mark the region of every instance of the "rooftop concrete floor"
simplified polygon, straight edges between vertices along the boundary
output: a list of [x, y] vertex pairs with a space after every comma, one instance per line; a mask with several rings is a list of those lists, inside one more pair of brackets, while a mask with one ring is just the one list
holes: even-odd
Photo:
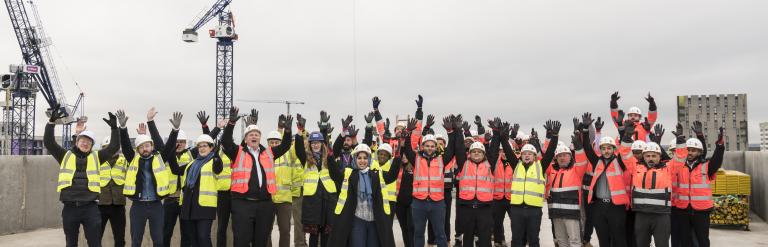
[[[740, 247], [753, 246], [768, 246], [768, 224], [753, 214], [751, 217], [750, 231], [746, 231], [739, 229], [728, 229], [715, 228], [710, 231], [711, 246], [736, 246]], [[31, 246], [39, 247], [46, 246], [63, 246], [65, 243], [65, 239], [62, 229], [59, 228], [55, 229], [43, 229], [31, 232], [0, 236], [0, 246], [18, 246], [16, 247]], [[542, 223], [540, 236], [541, 240], [541, 246], [550, 247], [554, 246], [551, 230], [551, 225], [545, 209]], [[395, 221], [393, 229], [396, 241], [398, 246], [403, 246], [398, 223]], [[509, 220], [507, 216], [505, 219], [505, 229], [506, 241], [510, 240], [511, 234], [509, 228]], [[273, 246], [277, 246], [278, 234], [277, 227], [275, 226], [272, 233]], [[593, 235], [592, 242], [593, 246], [598, 246], [596, 235]], [[144, 241], [142, 246], [150, 246], [150, 242]], [[82, 236], [80, 246], [85, 246]]]

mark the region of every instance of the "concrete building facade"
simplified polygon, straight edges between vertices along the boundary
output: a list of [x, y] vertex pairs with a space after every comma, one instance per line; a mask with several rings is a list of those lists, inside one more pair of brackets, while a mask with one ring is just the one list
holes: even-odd
[[714, 144], [718, 135], [718, 130], [721, 126], [725, 127], [726, 138], [725, 143], [726, 151], [746, 151], [748, 148], [748, 135], [747, 94], [721, 94], [719, 95], [698, 95], [678, 96], [677, 101], [678, 108], [677, 115], [678, 122], [682, 124], [685, 132], [688, 136], [694, 136], [691, 127], [694, 121], [699, 121], [703, 122], [704, 132], [707, 140], [705, 144], [709, 152], [714, 151]]

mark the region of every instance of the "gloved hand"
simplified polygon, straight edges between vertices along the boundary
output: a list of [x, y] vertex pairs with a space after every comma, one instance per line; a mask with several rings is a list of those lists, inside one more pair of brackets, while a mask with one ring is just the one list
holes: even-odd
[[443, 124], [442, 124], [445, 130], [449, 133], [450, 133], [453, 131], [454, 123], [453, 124], [454, 120], [453, 121], [454, 116], [452, 115], [450, 115], [443, 118]]
[[367, 124], [371, 125], [374, 117], [374, 112], [370, 112], [364, 116], [364, 120], [365, 120]]
[[724, 145], [724, 127], [720, 127], [719, 130], [718, 138], [716, 142], [716, 145]]
[[594, 123], [596, 132], [599, 133], [600, 133], [602, 128], [603, 128], [605, 122], [601, 120], [601, 117], [598, 117], [596, 122]]
[[622, 136], [622, 142], [625, 142], [632, 143], [633, 141], [632, 137], [635, 133], [635, 128], [633, 127], [631, 127], [631, 120], [626, 120], [625, 125], [626, 126], [628, 126], [623, 129]]
[[583, 149], [583, 143], [579, 135], [577, 134], [575, 134], [571, 136], [571, 141], [573, 145], [574, 149], [575, 150], [579, 150]]
[[509, 122], [503, 122], [499, 131], [499, 135], [500, 141], [508, 141], [510, 136], [509, 136], [511, 125]]
[[651, 126], [650, 122], [649, 122], [647, 117], [645, 117], [643, 122], [641, 124], [642, 128], [647, 132], [650, 132], [651, 130]]
[[372, 101], [374, 110], [378, 110], [379, 106], [381, 102], [381, 100], [377, 96], [372, 99]]
[[616, 92], [611, 95], [611, 99], [610, 104], [611, 109], [615, 109], [618, 108], [618, 103], [617, 103], [620, 98], [619, 93], [617, 90]]
[[435, 116], [431, 114], [427, 116], [426, 124], [424, 128], [425, 129], [431, 129], [435, 122]]
[[353, 120], [353, 117], [350, 115], [349, 115], [345, 118], [341, 119], [343, 129], [347, 129]]
[[[117, 118], [113, 113], [109, 112], [108, 113], [108, 120], [107, 118], [103, 118], [104, 121], [109, 125], [111, 129], [116, 129], [117, 127]], [[84, 130], [85, 130], [84, 122], [78, 121], [77, 125], [80, 126], [82, 122], [83, 127], [81, 131]]]
[[551, 139], [553, 137], [552, 134], [551, 126], [552, 124], [552, 120], [547, 120], [543, 127], [545, 128], [545, 138], [547, 139]]
[[415, 101], [417, 105], [418, 108], [422, 108], [423, 102], [423, 97], [420, 95], [418, 95], [418, 99]]
[[178, 130], [180, 126], [183, 115], [181, 112], [174, 112], [173, 115], [172, 119], [169, 119], [169, 122], [172, 124], [173, 128], [173, 129]]
[[248, 125], [256, 125], [258, 124], [259, 116], [259, 111], [255, 109], [251, 109], [250, 114], [247, 119]]
[[468, 122], [464, 121], [462, 121], [462, 125], [461, 125], [463, 130], [464, 130], [465, 135], [467, 135], [471, 133], [470, 130], [470, 126]]
[[61, 108], [60, 104], [57, 104], [51, 108], [51, 115], [49, 121], [49, 123], [51, 123], [55, 122], [60, 119], [65, 117], [66, 113], [61, 110]]
[[359, 131], [359, 129], [356, 129], [355, 125], [350, 125], [347, 130], [347, 133], [346, 133], [348, 137], [356, 137]]
[[417, 126], [417, 120], [414, 118], [409, 118], [407, 122], [407, 128], [406, 128], [408, 132], [411, 132], [415, 130]]
[[392, 139], [392, 134], [390, 130], [390, 122], [389, 118], [386, 118], [384, 126], [384, 137], [385, 141]]
[[229, 111], [229, 122], [230, 124], [235, 125], [240, 118], [239, 113], [239, 108], [235, 106], [232, 106]]
[[582, 114], [582, 118], [581, 129], [584, 130], [588, 130], [590, 125], [591, 125], [594, 123], [594, 119], [592, 117], [591, 113], [587, 113], [589, 112]]
[[[318, 127], [321, 131], [325, 128], [326, 130], [330, 125], [329, 120], [330, 122], [330, 117], [328, 113], [324, 111], [321, 111], [320, 114], [320, 121], [317, 122], [318, 126]], [[324, 127], [325, 126], [327, 127]]]
[[203, 127], [207, 125], [207, 121], [209, 120], [209, 116], [207, 115], [205, 111], [199, 111], [197, 114], [197, 118]]
[[646, 100], [649, 104], [649, 111], [655, 111], [657, 110], [657, 106], [655, 100], [651, 95], [650, 92], [649, 92], [647, 97], [645, 98]]
[[291, 115], [286, 115], [288, 116], [284, 116], [283, 125], [284, 130], [290, 132], [292, 127], [293, 121], [293, 116]]
[[285, 127], [285, 122], [286, 116], [284, 114], [280, 114], [282, 115], [279, 115], [278, 120], [278, 124], [277, 122], [278, 129], [284, 129]]
[[656, 124], [654, 128], [654, 130], [650, 135], [651, 142], [652, 141], [658, 143], [656, 144], [660, 143], [664, 134], [665, 130], [661, 124]]
[[297, 128], [299, 131], [300, 132], [304, 132], [306, 124], [306, 119], [302, 117], [302, 115], [301, 114], [297, 114], [297, 118], [296, 116], [297, 122]]
[[694, 120], [693, 125], [691, 128], [697, 137], [702, 137], [704, 136], [703, 131], [703, 124], [699, 121], [695, 121]]
[[117, 112], [117, 116], [120, 126], [120, 128], [124, 128], [126, 127], [128, 118], [125, 113], [124, 110], [118, 110]]
[[623, 126], [624, 120], [625, 115], [623, 110], [619, 110], [616, 118], [614, 118], [614, 120], [619, 126], [619, 127]]
[[672, 134], [675, 135], [676, 139], [678, 144], [682, 144], [685, 143], [685, 137], [683, 133], [683, 128], [682, 124], [678, 123], [676, 126], [676, 127], [675, 131], [672, 131]]

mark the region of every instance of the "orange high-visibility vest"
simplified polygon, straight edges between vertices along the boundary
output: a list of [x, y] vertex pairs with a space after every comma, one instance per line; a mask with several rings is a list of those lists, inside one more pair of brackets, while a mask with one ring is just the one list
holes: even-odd
[[[248, 154], [247, 147], [240, 146], [236, 157], [234, 161], [231, 165], [232, 170], [231, 181], [231, 191], [241, 193], [246, 193], [249, 189], [248, 184], [251, 177], [251, 172], [253, 164], [253, 160], [252, 156]], [[266, 176], [267, 190], [273, 196], [277, 191], [275, 178], [273, 154], [271, 148], [266, 148], [265, 152], [260, 152], [258, 155], [259, 162], [263, 169]]]
[[478, 201], [485, 202], [490, 202], [493, 198], [492, 191], [494, 187], [490, 163], [486, 160], [479, 164], [477, 164], [469, 160], [467, 160], [458, 175], [459, 183], [458, 190], [460, 199], [465, 200], [472, 200], [476, 198]]
[[512, 183], [514, 168], [510, 165], [505, 165], [503, 161], [499, 158], [496, 168], [494, 172], [494, 187], [493, 200], [501, 200], [505, 198], [508, 200], [511, 198], [511, 183]]
[[576, 215], [580, 214], [580, 206], [582, 202], [581, 197], [581, 190], [583, 175], [583, 170], [576, 167], [556, 169], [550, 167], [547, 177], [547, 190], [546, 192], [549, 211], [551, 215]]
[[440, 201], [444, 199], [444, 163], [443, 165], [442, 157], [438, 156], [434, 158], [428, 163], [427, 159], [422, 158], [419, 154], [416, 157], [413, 177], [413, 190], [412, 194], [415, 199], [426, 200], [428, 196], [433, 201]]
[[619, 157], [615, 157], [611, 163], [607, 166], [604, 164], [602, 158], [595, 167], [593, 176], [589, 187], [587, 201], [591, 204], [594, 193], [594, 187], [599, 177], [605, 172], [608, 182], [609, 188], [611, 195], [611, 200], [614, 205], [625, 205], [629, 204], [628, 186], [630, 183], [629, 178], [631, 178], [629, 172], [623, 172], [618, 162]]
[[690, 205], [693, 209], [702, 211], [711, 209], [713, 206], [713, 202], [711, 184], [711, 180], [708, 171], [709, 162], [699, 164], [699, 166], [692, 170], [685, 164], [677, 167], [674, 181], [672, 185], [674, 194], [675, 195], [674, 206], [681, 209], [686, 209]]
[[633, 211], [651, 213], [669, 213], [671, 209], [670, 195], [671, 193], [671, 177], [670, 168], [667, 166], [660, 168], [649, 169], [644, 165], [638, 165], [632, 180], [632, 205]]

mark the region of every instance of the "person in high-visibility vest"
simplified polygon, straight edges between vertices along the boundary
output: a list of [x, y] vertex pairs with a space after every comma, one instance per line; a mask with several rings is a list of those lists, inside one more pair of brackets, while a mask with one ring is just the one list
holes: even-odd
[[[658, 114], [655, 100], [650, 93], [645, 99], [649, 105], [649, 111], [644, 120], [640, 107], [632, 106], [626, 113], [627, 119], [632, 121], [631, 122], [630, 126], [635, 129], [631, 140], [651, 141], [647, 138], [650, 131], [650, 126], [653, 126], [657, 120]], [[618, 104], [618, 100], [620, 99], [619, 92], [616, 92], [611, 95], [610, 107], [611, 113], [611, 117], [615, 125], [619, 127], [623, 125], [623, 120], [616, 120], [624, 117], [624, 111], [620, 110]]]
[[[272, 200], [275, 204], [276, 210], [276, 218], [279, 234], [279, 240], [278, 245], [281, 247], [286, 247], [290, 246], [291, 228], [291, 222], [293, 195], [294, 184], [297, 177], [301, 177], [301, 174], [297, 174], [294, 169], [294, 163], [298, 163], [295, 152], [295, 144], [290, 150], [276, 160], [274, 165], [277, 186], [277, 190], [276, 194], [272, 196]], [[282, 135], [281, 131], [285, 129], [284, 122], [285, 115], [281, 115], [278, 124], [278, 131], [274, 131], [270, 132], [267, 138], [268, 146], [272, 147], [276, 147], [280, 145], [282, 141]], [[303, 142], [303, 136], [299, 133], [296, 137], [294, 143]], [[303, 126], [304, 120], [299, 113], [297, 117], [300, 123], [296, 126]], [[302, 132], [302, 127], [299, 132]]]
[[[117, 151], [112, 157], [105, 161], [100, 165], [101, 185], [101, 192], [98, 199], [99, 210], [101, 214], [101, 239], [109, 221], [111, 228], [115, 246], [125, 246], [125, 228], [126, 222], [125, 209], [126, 199], [122, 192], [125, 179], [125, 175], [127, 162], [124, 156]], [[101, 144], [102, 149], [108, 148], [111, 141], [111, 137], [105, 137]], [[120, 143], [116, 139], [115, 143]]]
[[[382, 143], [372, 148], [373, 155], [372, 160], [371, 169], [375, 170], [379, 170], [382, 172], [388, 172], [393, 167], [394, 157], [392, 146], [388, 143]], [[369, 146], [374, 146], [373, 133], [375, 126], [372, 121], [374, 117], [375, 113], [372, 112], [365, 116], [367, 124], [363, 141], [363, 143]], [[385, 188], [389, 191], [386, 195], [387, 200], [390, 204], [390, 208], [394, 211], [396, 207], [397, 193], [396, 180], [387, 184]], [[388, 215], [390, 222], [390, 227], [393, 222], [394, 217], [394, 213]]]
[[[683, 164], [677, 166], [673, 169], [672, 192], [673, 197], [672, 220], [672, 225], [680, 228], [672, 233], [678, 233], [681, 246], [691, 246], [694, 237], [700, 247], [706, 247], [710, 246], [709, 238], [710, 214], [714, 206], [712, 195], [712, 183], [715, 179], [717, 170], [722, 166], [724, 151], [724, 128], [720, 127], [715, 149], [711, 158], [707, 159], [703, 143], [699, 138], [690, 138], [683, 144], [682, 126], [678, 124], [677, 129], [673, 134], [677, 135], [678, 145], [675, 151], [675, 158]], [[701, 124], [695, 124], [694, 132], [701, 132]]]
[[[216, 175], [218, 186], [217, 207], [217, 213], [216, 217], [217, 221], [216, 232], [216, 247], [223, 247], [227, 246], [229, 229], [229, 225], [231, 209], [231, 195], [230, 191], [231, 181], [231, 159], [224, 153], [222, 149], [219, 148], [218, 155], [221, 159], [223, 164], [223, 168], [222, 172]], [[197, 117], [201, 125], [203, 134], [207, 134], [215, 140], [220, 137], [219, 135], [227, 124], [229, 120], [219, 119], [212, 131], [207, 124], [209, 117], [205, 111], [199, 111]]]
[[553, 223], [553, 229], [557, 245], [565, 247], [582, 247], [581, 230], [581, 207], [584, 203], [581, 198], [581, 192], [582, 180], [587, 167], [587, 160], [583, 148], [584, 143], [589, 146], [591, 142], [582, 140], [581, 131], [589, 131], [586, 124], [582, 124], [574, 117], [574, 123], [575, 135], [571, 137], [574, 151], [563, 144], [558, 144], [555, 151], [555, 159], [556, 163], [547, 169], [547, 186], [546, 197], [548, 205], [548, 213]]
[[[425, 243], [425, 236], [424, 232], [428, 219], [434, 230], [444, 227], [446, 205], [444, 201], [444, 174], [446, 167], [451, 161], [457, 151], [464, 152], [464, 148], [460, 141], [458, 146], [455, 140], [462, 138], [460, 129], [463, 122], [461, 115], [445, 117], [442, 124], [448, 133], [449, 138], [448, 145], [444, 153], [437, 155], [437, 141], [433, 135], [427, 135], [422, 138], [421, 145], [422, 150], [417, 154], [412, 148], [410, 142], [406, 142], [402, 151], [404, 155], [414, 167], [412, 212], [414, 228], [414, 246], [423, 247]], [[447, 247], [447, 239], [444, 231], [435, 231], [436, 244], [440, 247]], [[416, 129], [417, 120], [411, 118], [408, 122], [404, 135], [410, 138], [410, 133]]]
[[[609, 136], [603, 136], [599, 142], [600, 156], [596, 154], [591, 145], [583, 145], [589, 162], [585, 177], [590, 177], [589, 184], [586, 188], [586, 198], [587, 208], [598, 237], [600, 246], [627, 246], [627, 228], [626, 223], [627, 211], [630, 202], [629, 197], [632, 171], [634, 171], [635, 161], [630, 150], [634, 131], [632, 120], [623, 121], [619, 119], [614, 121], [623, 123], [619, 129], [621, 136], [621, 149], [617, 152], [616, 140]], [[582, 140], [589, 140], [589, 133], [582, 131]], [[593, 122], [591, 118], [585, 121], [589, 126]]]
[[393, 247], [395, 243], [392, 229], [389, 222], [389, 216], [393, 213], [388, 198], [389, 191], [385, 184], [395, 181], [400, 167], [396, 164], [389, 171], [375, 170], [370, 167], [373, 160], [371, 156], [371, 149], [365, 144], [358, 144], [352, 153], [356, 166], [352, 168], [345, 168], [344, 173], [338, 172], [334, 169], [330, 170], [330, 175], [336, 184], [341, 184], [338, 200], [334, 210], [334, 229], [331, 233], [328, 246], [342, 246]]
[[330, 116], [322, 110], [321, 115], [321, 119], [318, 125], [320, 131], [315, 131], [309, 134], [308, 141], [309, 145], [305, 148], [303, 143], [296, 143], [296, 156], [304, 167], [303, 178], [301, 218], [303, 228], [303, 232], [310, 235], [308, 242], [309, 247], [323, 246], [322, 247], [328, 246], [328, 237], [332, 229], [331, 220], [333, 216], [333, 212], [336, 202], [338, 187], [330, 177], [329, 170], [336, 169], [335, 160], [330, 153], [326, 139], [332, 127], [329, 122]]
[[474, 246], [475, 242], [474, 235], [468, 233], [476, 233], [478, 237], [478, 246], [491, 247], [491, 232], [493, 228], [492, 211], [491, 207], [493, 199], [494, 180], [493, 175], [496, 168], [500, 144], [500, 139], [507, 139], [509, 124], [503, 125], [500, 118], [490, 121], [494, 134], [488, 151], [482, 142], [475, 142], [470, 145], [469, 152], [456, 152], [457, 176], [459, 183], [457, 190], [457, 198], [458, 204], [457, 213], [461, 212], [462, 216], [455, 224], [461, 226], [463, 236], [463, 246]]
[[109, 112], [109, 119], [104, 119], [111, 128], [111, 137], [114, 142], [97, 152], [92, 150], [96, 139], [94, 133], [85, 129], [84, 122], [78, 122], [79, 133], [75, 139], [74, 146], [69, 150], [65, 149], [56, 142], [54, 134], [55, 123], [66, 116], [61, 106], [57, 105], [52, 108], [50, 118], [45, 127], [43, 143], [47, 151], [58, 163], [58, 185], [56, 189], [60, 194], [58, 199], [64, 204], [61, 215], [62, 224], [66, 239], [66, 246], [78, 246], [78, 237], [80, 226], [83, 227], [88, 246], [101, 246], [101, 233], [100, 229], [101, 219], [97, 202], [101, 188], [102, 177], [99, 172], [99, 166], [109, 158], [114, 156], [119, 150], [117, 124], [117, 117]]
[[[498, 147], [502, 149], [496, 162], [497, 162], [493, 177], [494, 181], [493, 204], [492, 208], [493, 212], [493, 238], [494, 246], [501, 247], [507, 247], [508, 245], [505, 239], [504, 221], [505, 217], [509, 216], [509, 209], [511, 205], [509, 201], [511, 189], [512, 176], [514, 168], [507, 158], [502, 146]], [[499, 141], [506, 141], [502, 139]]]
[[258, 112], [254, 108], [246, 119], [246, 128], [242, 141], [239, 145], [234, 142], [233, 135], [234, 128], [240, 118], [238, 107], [231, 107], [229, 114], [229, 122], [224, 129], [221, 142], [224, 154], [232, 159], [232, 171], [230, 188], [232, 199], [232, 225], [234, 246], [266, 246], [270, 238], [275, 216], [275, 206], [272, 198], [277, 192], [277, 185], [274, 164], [275, 160], [289, 151], [293, 141], [291, 128], [293, 120], [292, 116], [285, 116], [284, 124], [285, 128], [281, 144], [276, 147], [266, 147], [260, 144], [262, 133], [258, 126]]
[[671, 188], [672, 176], [671, 168], [675, 166], [674, 161], [661, 160], [662, 149], [656, 142], [648, 142], [643, 151], [643, 160], [639, 160], [632, 178], [632, 207], [635, 212], [635, 220], [634, 233], [636, 241], [635, 246], [642, 247], [647, 247], [651, 246], [651, 240], [653, 237], [654, 246], [663, 247], [669, 247], [670, 232]]
[[[149, 222], [150, 234], [154, 246], [162, 246], [163, 242], [164, 209], [161, 200], [171, 193], [170, 182], [171, 167], [166, 164], [177, 163], [174, 155], [176, 146], [166, 145], [159, 153], [150, 136], [141, 134], [136, 137], [135, 148], [131, 145], [129, 135], [126, 127], [127, 117], [124, 112], [118, 111], [118, 118], [120, 122], [121, 145], [123, 154], [130, 162], [127, 168], [125, 183], [123, 193], [133, 201], [130, 211], [131, 242], [133, 246], [141, 246], [147, 221]], [[171, 121], [173, 128], [168, 138], [168, 143], [175, 143], [183, 115], [179, 112], [175, 112]]]
[[177, 172], [180, 179], [180, 187], [178, 188], [181, 192], [179, 201], [180, 207], [179, 217], [181, 222], [181, 226], [186, 230], [180, 233], [187, 236], [181, 236], [198, 246], [212, 246], [211, 233], [212, 224], [216, 216], [217, 199], [218, 191], [217, 175], [223, 171], [223, 163], [216, 150], [214, 150], [214, 140], [208, 134], [203, 134], [196, 139], [195, 144], [196, 155], [186, 166], [181, 167], [177, 164], [171, 163], [172, 171]]
[[[515, 166], [511, 185], [510, 210], [510, 216], [512, 223], [512, 247], [524, 246], [526, 242], [530, 246], [539, 246], [539, 235], [542, 213], [542, 208], [544, 205], [545, 183], [545, 173], [553, 159], [559, 132], [561, 126], [560, 122], [549, 120], [544, 126], [547, 131], [547, 136], [551, 136], [547, 149], [542, 156], [541, 161], [537, 160], [538, 152], [536, 146], [539, 146], [537, 135], [533, 130], [531, 134], [530, 144], [525, 144], [521, 149], [521, 155], [520, 159], [514, 158], [512, 162]], [[502, 145], [507, 156], [513, 156], [511, 148], [508, 144], [503, 142]]]

